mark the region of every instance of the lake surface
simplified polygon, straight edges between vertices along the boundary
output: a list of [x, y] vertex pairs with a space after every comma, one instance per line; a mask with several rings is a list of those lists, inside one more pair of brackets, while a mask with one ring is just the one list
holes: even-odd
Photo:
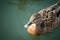
[[57, 0], [0, 0], [0, 25], [1, 29], [0, 32], [1, 30], [0, 35], [0, 40], [60, 40], [60, 23], [56, 29], [48, 33], [43, 35], [35, 36], [29, 35], [27, 31], [24, 27], [24, 25], [28, 22], [30, 17], [31, 17], [31, 15], [41, 10], [42, 9], [50, 6], [57, 2]]

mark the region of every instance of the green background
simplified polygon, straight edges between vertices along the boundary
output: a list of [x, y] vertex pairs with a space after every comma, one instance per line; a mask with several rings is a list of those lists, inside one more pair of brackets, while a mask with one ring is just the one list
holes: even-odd
[[57, 0], [0, 0], [0, 40], [60, 40], [60, 28], [58, 24], [58, 27], [56, 29], [48, 33], [43, 35], [35, 36], [29, 35], [27, 31], [24, 27], [24, 25], [28, 22], [30, 17], [31, 17], [31, 15], [41, 10], [42, 9], [50, 6], [57, 2]]

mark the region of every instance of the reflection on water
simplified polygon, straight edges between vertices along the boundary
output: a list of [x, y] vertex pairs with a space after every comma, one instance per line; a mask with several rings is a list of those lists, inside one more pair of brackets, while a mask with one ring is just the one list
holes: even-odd
[[18, 3], [10, 2], [7, 3], [9, 4], [14, 5], [18, 7], [19, 9], [23, 9], [24, 11], [25, 7], [26, 3], [27, 5], [27, 0], [19, 0]]
[[8, 2], [8, 4], [12, 5], [17, 6], [18, 9], [25, 10], [25, 7], [29, 7], [27, 5], [33, 6], [31, 5], [38, 2], [44, 2], [46, 0], [19, 0], [18, 3], [12, 2]]
[[1, 23], [1, 33], [0, 37], [1, 35], [1, 40], [59, 40], [60, 38], [59, 39], [60, 35], [59, 36], [60, 32], [59, 30], [60, 30], [59, 24], [58, 27], [57, 29], [52, 31], [52, 32], [42, 35], [36, 36], [29, 35], [27, 31], [24, 27], [24, 26], [29, 20], [30, 16], [34, 13], [38, 12], [38, 11], [51, 5], [55, 3], [56, 3], [57, 0], [1, 0], [0, 3], [0, 9], [1, 13], [0, 11]]

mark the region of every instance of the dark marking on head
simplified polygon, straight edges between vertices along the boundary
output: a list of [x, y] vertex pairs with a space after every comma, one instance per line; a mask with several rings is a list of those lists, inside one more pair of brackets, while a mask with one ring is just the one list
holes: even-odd
[[31, 22], [27, 25], [29, 26], [33, 23]]

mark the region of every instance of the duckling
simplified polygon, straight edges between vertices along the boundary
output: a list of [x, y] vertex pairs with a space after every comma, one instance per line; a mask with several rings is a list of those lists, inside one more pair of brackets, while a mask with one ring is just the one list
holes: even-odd
[[[55, 29], [59, 23], [60, 21], [60, 11], [56, 11], [56, 10], [60, 10], [60, 9], [57, 8], [57, 9], [52, 9], [52, 7], [48, 7], [48, 8], [43, 9], [37, 13], [32, 15], [28, 23], [24, 26], [27, 29], [28, 33], [32, 34], [32, 35], [40, 35], [40, 34], [44, 34], [53, 30], [53, 29]], [[54, 7], [54, 6], [53, 6]], [[60, 8], [60, 7], [59, 7]], [[59, 15], [58, 14], [59, 14]], [[58, 15], [58, 16], [57, 16]]]

